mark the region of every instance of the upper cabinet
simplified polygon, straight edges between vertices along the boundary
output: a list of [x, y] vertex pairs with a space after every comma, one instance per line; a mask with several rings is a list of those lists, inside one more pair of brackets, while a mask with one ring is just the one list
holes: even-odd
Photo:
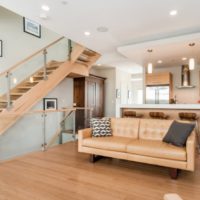
[[149, 86], [167, 85], [172, 85], [172, 74], [168, 72], [163, 72], [165, 73], [158, 73], [146, 74], [146, 85]]

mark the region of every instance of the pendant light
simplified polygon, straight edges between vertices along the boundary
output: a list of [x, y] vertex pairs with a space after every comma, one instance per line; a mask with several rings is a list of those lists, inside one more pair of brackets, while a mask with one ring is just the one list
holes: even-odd
[[[153, 65], [150, 61], [147, 66], [147, 73], [150, 74], [153, 72]], [[153, 51], [153, 49], [148, 49], [147, 52], [150, 53], [154, 52]], [[149, 58], [150, 58], [150, 54], [149, 53]]]
[[195, 68], [195, 59], [194, 58], [190, 58], [189, 61], [189, 70], [194, 70]]
[[147, 73], [150, 74], [153, 72], [153, 64], [152, 63], [148, 63], [147, 69]]
[[[195, 59], [194, 58], [190, 58], [189, 61], [189, 70], [194, 70], [195, 68]], [[189, 45], [190, 47], [194, 47], [195, 45], [195, 43], [190, 43]]]

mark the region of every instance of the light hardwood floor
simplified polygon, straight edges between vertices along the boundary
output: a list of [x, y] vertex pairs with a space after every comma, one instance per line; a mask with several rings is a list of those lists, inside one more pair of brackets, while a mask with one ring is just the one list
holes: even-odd
[[178, 180], [171, 180], [168, 175], [168, 171], [166, 168], [120, 160], [107, 158], [101, 160], [93, 164], [88, 161], [89, 155], [77, 153], [77, 143], [72, 142], [49, 149], [47, 152], [39, 152], [30, 154], [17, 159], [5, 162], [0, 164], [0, 200], [162, 200], [165, 193], [177, 193], [182, 196], [184, 200], [200, 200], [200, 162], [198, 157], [196, 173], [186, 172], [183, 171], [180, 175]]

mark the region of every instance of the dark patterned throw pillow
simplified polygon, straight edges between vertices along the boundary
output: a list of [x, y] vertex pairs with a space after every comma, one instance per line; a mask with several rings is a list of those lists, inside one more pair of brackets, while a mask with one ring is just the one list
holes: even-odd
[[92, 130], [92, 136], [97, 137], [112, 136], [111, 123], [111, 122], [109, 118], [98, 119], [94, 118], [90, 120], [90, 122]]

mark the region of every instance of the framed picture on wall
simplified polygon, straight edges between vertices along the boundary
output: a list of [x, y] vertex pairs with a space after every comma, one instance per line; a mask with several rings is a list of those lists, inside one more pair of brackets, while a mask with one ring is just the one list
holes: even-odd
[[43, 101], [43, 110], [57, 110], [58, 107], [57, 98], [44, 98]]
[[3, 57], [3, 43], [1, 39], [0, 42], [0, 57]]
[[39, 38], [41, 38], [41, 25], [27, 18], [23, 17], [23, 26], [24, 32], [25, 32]]

